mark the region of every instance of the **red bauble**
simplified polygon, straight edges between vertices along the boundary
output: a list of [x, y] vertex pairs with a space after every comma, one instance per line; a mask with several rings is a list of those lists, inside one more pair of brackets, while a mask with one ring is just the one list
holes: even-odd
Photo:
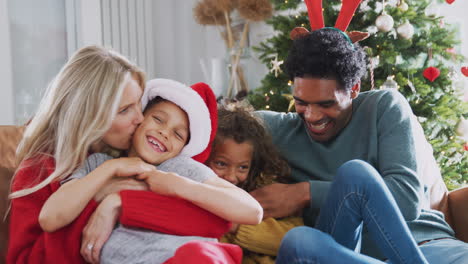
[[432, 82], [439, 77], [440, 73], [440, 70], [438, 68], [434, 67], [427, 67], [423, 72], [423, 76], [427, 79]]
[[447, 0], [445, 1], [449, 4], [451, 4], [456, 1], [454, 0]]
[[468, 77], [468, 67], [466, 66], [462, 67], [461, 66], [461, 71], [463, 74], [464, 75], [467, 77]]
[[465, 151], [468, 151], [468, 143], [465, 143], [464, 148]]

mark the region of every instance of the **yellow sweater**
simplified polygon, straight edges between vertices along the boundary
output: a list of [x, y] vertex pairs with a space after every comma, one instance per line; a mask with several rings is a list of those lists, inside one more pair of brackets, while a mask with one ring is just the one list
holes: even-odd
[[243, 264], [260, 263], [262, 264], [273, 263], [280, 245], [280, 243], [283, 237], [288, 231], [294, 227], [304, 225], [303, 221], [301, 217], [285, 217], [287, 218], [277, 219], [270, 218], [263, 220], [259, 225], [240, 225], [236, 233], [229, 233], [222, 237], [221, 242], [236, 244], [243, 248], [244, 252]]

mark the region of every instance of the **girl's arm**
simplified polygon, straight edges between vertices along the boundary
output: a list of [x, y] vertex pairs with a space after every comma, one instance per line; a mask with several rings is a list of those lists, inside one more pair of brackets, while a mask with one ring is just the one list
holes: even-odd
[[301, 217], [289, 217], [285, 218], [279, 219], [270, 218], [264, 219], [259, 225], [239, 225], [235, 233], [226, 234], [221, 240], [221, 242], [236, 244], [243, 248], [253, 252], [264, 254], [272, 256], [276, 256], [282, 239], [289, 230], [295, 227], [304, 225], [303, 221]]
[[64, 184], [54, 193], [50, 196], [42, 208], [39, 217], [39, 223], [42, 229], [47, 232], [53, 232], [71, 223], [82, 212], [85, 207], [105, 185], [109, 183], [111, 179], [115, 176], [123, 177], [136, 175], [145, 171], [155, 170], [154, 166], [145, 163], [138, 158], [120, 158], [122, 159], [107, 160], [101, 164], [84, 177], [79, 179], [74, 179]]
[[146, 181], [152, 191], [164, 195], [175, 196], [187, 200], [204, 209], [211, 212], [216, 215], [229, 221], [242, 224], [258, 224], [262, 220], [263, 214], [262, 208], [256, 200], [245, 191], [222, 179], [217, 177], [212, 177], [202, 183], [180, 176], [174, 173], [170, 173], [159, 171], [154, 171], [147, 173], [140, 174], [137, 178]]

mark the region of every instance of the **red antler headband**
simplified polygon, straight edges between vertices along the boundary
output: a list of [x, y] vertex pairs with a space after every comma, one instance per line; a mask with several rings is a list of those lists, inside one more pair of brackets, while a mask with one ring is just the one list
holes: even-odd
[[[335, 28], [345, 32], [357, 8], [362, 0], [342, 0], [342, 7], [337, 19], [335, 26]], [[322, 5], [322, 0], [304, 0], [307, 7], [309, 19], [312, 31], [320, 29], [325, 27], [324, 23]], [[370, 35], [367, 33], [361, 32], [357, 32], [353, 31], [348, 33], [348, 35], [352, 42], [356, 42], [365, 39]], [[300, 36], [309, 32], [307, 29], [297, 27], [292, 30], [291, 34], [291, 38], [294, 39], [298, 38]]]

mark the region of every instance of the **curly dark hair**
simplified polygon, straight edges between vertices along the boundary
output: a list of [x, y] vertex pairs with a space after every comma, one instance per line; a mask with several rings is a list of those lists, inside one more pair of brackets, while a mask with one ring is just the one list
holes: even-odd
[[275, 181], [286, 183], [290, 172], [289, 164], [280, 156], [279, 152], [273, 144], [272, 138], [266, 130], [261, 119], [253, 115], [253, 108], [249, 106], [244, 102], [218, 105], [218, 129], [213, 145], [213, 149], [227, 139], [231, 139], [240, 144], [246, 142], [253, 144], [253, 155], [251, 165], [247, 179], [240, 187], [247, 191], [251, 191], [257, 188]]
[[289, 76], [290, 80], [294, 80], [295, 77], [308, 77], [335, 80], [341, 85], [340, 89], [350, 90], [361, 78], [365, 72], [366, 65], [365, 54], [362, 48], [357, 44], [351, 44], [349, 40], [345, 38], [344, 33], [330, 28], [324, 28], [322, 29], [313, 31], [293, 41], [293, 44], [285, 61], [284, 65], [285, 71]]

